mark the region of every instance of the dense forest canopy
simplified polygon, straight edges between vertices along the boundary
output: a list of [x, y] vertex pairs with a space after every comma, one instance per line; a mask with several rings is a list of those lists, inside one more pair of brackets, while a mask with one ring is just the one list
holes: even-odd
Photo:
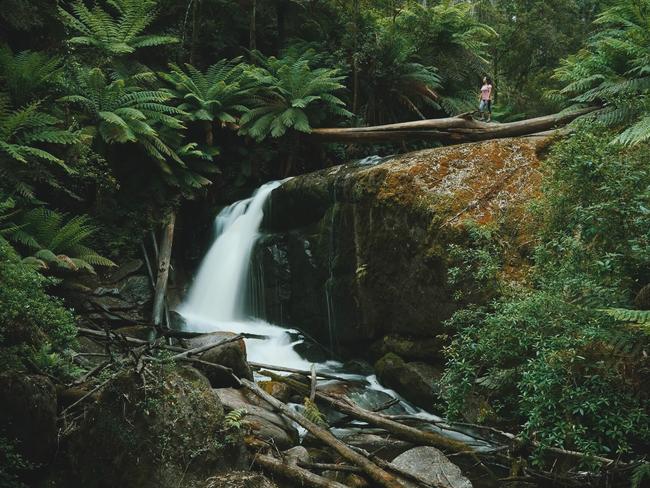
[[[500, 229], [475, 230], [470, 248], [452, 251], [460, 264], [451, 273], [473, 277], [480, 286], [493, 287], [495, 301], [477, 308], [470, 303], [451, 318], [445, 377], [445, 413], [458, 417], [478, 380], [492, 392], [484, 418], [504, 418], [540, 446], [536, 462], [543, 464], [542, 448], [551, 446], [635, 460], [650, 443], [650, 413], [647, 396], [648, 356], [623, 371], [611, 362], [610, 344], [648, 344], [650, 263], [650, 0], [0, 0], [0, 328], [1, 364], [20, 368], [32, 363], [52, 375], [69, 379], [80, 373], [70, 360], [75, 318], [57, 296], [81, 276], [102, 273], [140, 252], [141, 236], [160, 227], [172, 213], [231, 202], [264, 182], [311, 171], [372, 154], [393, 154], [426, 147], [431, 143], [358, 145], [316, 144], [308, 138], [313, 128], [365, 126], [445, 117], [476, 111], [483, 77], [493, 80], [495, 123], [515, 121], [577, 108], [592, 107], [596, 110], [572, 123], [572, 133], [550, 150], [541, 200], [534, 207], [540, 226], [533, 237], [526, 280], [513, 286], [500, 283], [504, 250], [493, 244]], [[26, 468], [0, 431], [0, 454], [16, 464], [0, 478], [11, 481]], [[23, 333], [28, 322], [37, 332]]]

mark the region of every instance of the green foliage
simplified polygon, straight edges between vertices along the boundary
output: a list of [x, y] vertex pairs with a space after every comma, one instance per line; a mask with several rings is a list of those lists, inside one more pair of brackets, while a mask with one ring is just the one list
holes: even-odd
[[473, 5], [469, 2], [448, 2], [444, 1], [427, 7], [417, 4], [402, 11], [395, 21], [394, 35], [399, 39], [405, 39], [418, 59], [425, 61], [427, 65], [435, 66], [440, 80], [436, 100], [448, 114], [452, 115], [475, 108], [477, 92], [473, 85], [478, 82], [481, 76], [489, 70], [488, 57], [488, 47], [497, 39], [497, 34], [492, 27], [480, 21], [473, 13]]
[[34, 198], [34, 184], [43, 183], [53, 188], [57, 188], [61, 185], [58, 175], [71, 173], [70, 169], [57, 153], [56, 149], [74, 144], [80, 141], [80, 135], [62, 127], [62, 121], [41, 109], [42, 102], [34, 101], [20, 108], [14, 108], [8, 96], [0, 91], [0, 189], [13, 192], [25, 198]]
[[465, 226], [467, 243], [465, 245], [457, 244], [450, 245], [448, 251], [450, 265], [447, 271], [447, 282], [455, 288], [454, 299], [460, 302], [473, 301], [479, 300], [484, 301], [488, 298], [495, 295], [499, 287], [498, 273], [501, 268], [503, 250], [499, 242], [498, 229], [489, 226], [468, 222]]
[[260, 53], [254, 53], [261, 67], [250, 72], [257, 83], [266, 88], [259, 96], [258, 106], [247, 112], [240, 119], [240, 134], [250, 136], [259, 142], [270, 136], [276, 138], [284, 135], [288, 129], [306, 133], [310, 133], [313, 124], [321, 122], [327, 114], [348, 117], [352, 114], [344, 108], [345, 103], [333, 94], [345, 87], [341, 83], [345, 77], [339, 76], [337, 69], [311, 68], [314, 52], [308, 51], [298, 58], [288, 57], [279, 58], [271, 57], [266, 58]]
[[650, 339], [646, 329], [630, 322], [644, 319], [647, 313], [630, 309], [632, 290], [641, 288], [648, 281], [650, 266], [650, 221], [647, 217], [650, 194], [647, 148], [640, 146], [626, 151], [608, 143], [610, 133], [600, 128], [582, 127], [573, 135], [555, 146], [547, 163], [544, 193], [535, 208], [540, 224], [529, 288], [509, 288], [508, 293], [486, 307], [468, 307], [455, 313], [448, 325], [458, 333], [447, 350], [449, 362], [444, 378], [446, 398], [450, 416], [462, 416], [471, 397], [484, 398], [491, 411], [513, 425], [522, 425], [524, 434], [546, 446], [560, 447], [596, 454], [630, 454], [639, 446], [650, 441], [650, 405], [642, 393], [644, 354]]
[[77, 216], [67, 219], [66, 215], [45, 208], [39, 207], [26, 212], [19, 218], [22, 244], [31, 249], [32, 255], [22, 260], [27, 264], [43, 269], [53, 268], [62, 270], [95, 272], [94, 266], [116, 266], [111, 260], [101, 256], [84, 244], [97, 230], [95, 226], [91, 224], [88, 216], [84, 215]]
[[50, 56], [42, 52], [24, 51], [14, 54], [8, 46], [0, 46], [0, 70], [1, 82], [13, 103], [17, 107], [22, 107], [44, 96], [56, 81], [57, 76], [60, 72], [62, 61], [59, 56]]
[[33, 464], [23, 458], [17, 451], [15, 443], [0, 435], [0, 486], [7, 488], [26, 488], [26, 485], [20, 481], [20, 475], [26, 471], [36, 468]]
[[415, 47], [405, 42], [396, 42], [393, 30], [386, 30], [380, 33], [373, 44], [367, 44], [360, 60], [361, 80], [361, 95], [363, 102], [359, 115], [371, 125], [399, 121], [406, 116], [422, 118], [426, 118], [422, 111], [424, 107], [440, 108], [438, 90], [441, 86], [441, 80], [436, 68], [415, 62]]
[[232, 60], [222, 60], [212, 65], [203, 73], [190, 64], [185, 64], [185, 70], [174, 64], [170, 64], [171, 73], [160, 73], [161, 77], [172, 86], [174, 96], [181, 102], [178, 108], [184, 111], [191, 122], [206, 122], [206, 141], [207, 145], [212, 145], [212, 122], [229, 123], [235, 123], [241, 114], [248, 111], [248, 106], [253, 103], [253, 94], [258, 84], [247, 72], [246, 67], [239, 58]]
[[595, 23], [600, 29], [591, 36], [585, 49], [566, 59], [560, 68], [556, 69], [555, 77], [566, 84], [560, 93], [569, 97], [574, 102], [582, 104], [601, 103], [605, 108], [597, 113], [597, 118], [608, 125], [621, 129], [613, 141], [625, 145], [634, 145], [650, 139], [650, 54], [650, 17], [648, 13], [650, 6], [650, 0], [616, 0], [612, 7], [602, 12]]
[[328, 425], [326, 419], [322, 412], [318, 408], [315, 402], [311, 401], [309, 397], [304, 397], [303, 408], [304, 406], [303, 414], [307, 419], [316, 424], [327, 429]]
[[56, 351], [61, 351], [71, 344], [76, 333], [76, 329], [73, 315], [63, 307], [60, 301], [47, 295], [47, 287], [53, 284], [52, 280], [44, 277], [32, 268], [23, 264], [17, 254], [4, 238], [0, 237], [0, 282], [4, 285], [0, 286], [0, 347], [18, 346], [24, 344], [38, 349], [48, 341]]
[[58, 8], [61, 19], [66, 26], [79, 34], [67, 40], [71, 45], [91, 48], [104, 57], [114, 57], [132, 54], [138, 49], [146, 47], [153, 47], [176, 43], [178, 39], [172, 36], [145, 34], [144, 32], [156, 18], [158, 11], [158, 0], [108, 0], [104, 2], [107, 8], [97, 3], [92, 8], [88, 8], [82, 0], [76, 0], [71, 4], [70, 11], [62, 7]]
[[650, 463], [644, 462], [635, 468], [632, 477], [631, 482], [632, 480], [631, 488], [642, 488], [642, 481], [645, 479], [650, 479]]
[[169, 103], [172, 97], [169, 92], [159, 89], [148, 90], [136, 85], [132, 79], [108, 81], [100, 68], [77, 70], [70, 86], [70, 94], [60, 98], [61, 102], [73, 104], [81, 108], [85, 116], [86, 130], [105, 143], [135, 143], [142, 147], [150, 157], [154, 159], [164, 172], [170, 172], [168, 161], [183, 165], [176, 152], [165, 143], [159, 132], [162, 129], [179, 130], [185, 128], [180, 118], [185, 113]]

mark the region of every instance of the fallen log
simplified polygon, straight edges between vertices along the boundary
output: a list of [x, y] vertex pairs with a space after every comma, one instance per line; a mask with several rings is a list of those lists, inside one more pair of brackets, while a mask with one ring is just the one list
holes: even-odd
[[450, 144], [529, 135], [547, 131], [559, 128], [579, 117], [594, 111], [599, 107], [588, 107], [572, 112], [555, 114], [503, 124], [482, 122], [474, 119], [464, 114], [460, 116], [383, 125], [379, 126], [348, 128], [329, 128], [313, 129], [309, 136], [313, 139], [324, 142], [353, 143], [398, 142], [414, 140], [435, 140]]
[[296, 482], [300, 486], [308, 486], [318, 488], [347, 488], [346, 485], [325, 478], [315, 474], [297, 465], [290, 465], [268, 455], [258, 454], [254, 458], [254, 463], [267, 470]]
[[206, 344], [200, 346], [193, 349], [186, 350], [170, 358], [170, 359], [175, 360], [191, 356], [200, 354], [214, 348], [238, 341], [242, 339], [242, 335], [235, 335], [237, 336], [230, 337], [218, 342]]
[[[286, 367], [277, 366], [266, 364], [254, 362], [249, 362], [249, 366], [254, 369], [259, 370], [263, 369], [266, 370], [278, 371], [292, 373], [300, 374], [306, 376], [311, 376], [311, 371], [304, 370]], [[316, 376], [326, 379], [338, 380], [339, 381], [350, 382], [351, 380], [338, 376], [327, 373], [316, 371]]]
[[[473, 448], [465, 443], [451, 439], [433, 432], [423, 431], [410, 426], [404, 425], [379, 414], [364, 409], [352, 403], [348, 403], [316, 391], [316, 398], [327, 403], [338, 411], [356, 419], [361, 420], [390, 432], [400, 439], [408, 441], [418, 445], [426, 445], [449, 450], [453, 452], [473, 452]], [[308, 394], [310, 388], [297, 381], [266, 371], [260, 371], [259, 373], [272, 379], [286, 383], [295, 390], [303, 394]]]
[[380, 486], [387, 488], [403, 488], [401, 483], [392, 475], [380, 468], [366, 457], [355, 451], [337, 438], [327, 430], [317, 425], [298, 413], [292, 410], [286, 405], [265, 392], [254, 383], [243, 378], [241, 383], [253, 393], [268, 403], [279, 411], [284, 415], [302, 426], [318, 439], [334, 449], [341, 457], [358, 466], [373, 480]]

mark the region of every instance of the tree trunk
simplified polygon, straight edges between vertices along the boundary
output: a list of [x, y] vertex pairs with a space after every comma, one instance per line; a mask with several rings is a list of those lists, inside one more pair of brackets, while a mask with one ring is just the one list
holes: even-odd
[[331, 447], [343, 458], [358, 466], [373, 480], [380, 486], [387, 488], [403, 488], [402, 484], [392, 475], [380, 468], [364, 456], [356, 452], [335, 437], [327, 430], [310, 421], [261, 389], [254, 383], [248, 380], [243, 379], [242, 384], [252, 392], [264, 400], [287, 417], [295, 421], [307, 430], [322, 442]]
[[213, 144], [213, 130], [212, 121], [206, 121], [208, 120], [204, 121], [204, 128], [206, 144], [210, 148]]
[[169, 272], [175, 222], [175, 212], [170, 210], [161, 246], [158, 262], [158, 270], [154, 298], [152, 320], [155, 326], [160, 326], [163, 318], [166, 292]]
[[453, 117], [392, 124], [369, 127], [347, 128], [329, 128], [315, 129], [307, 136], [320, 141], [328, 142], [353, 143], [396, 142], [412, 140], [435, 140], [450, 144], [478, 141], [501, 138], [530, 135], [551, 130], [564, 126], [578, 117], [594, 111], [598, 107], [591, 107], [565, 114], [560, 113], [509, 123], [487, 123], [474, 120], [469, 113]]
[[251, 51], [256, 50], [256, 20], [257, 0], [252, 0], [251, 13], [249, 35], [249, 48]]

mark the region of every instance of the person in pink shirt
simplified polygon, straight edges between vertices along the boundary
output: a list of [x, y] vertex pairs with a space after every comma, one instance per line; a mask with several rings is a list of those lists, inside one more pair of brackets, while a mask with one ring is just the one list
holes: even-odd
[[492, 112], [491, 108], [493, 96], [493, 87], [490, 79], [484, 76], [479, 98], [479, 111], [481, 115], [481, 119], [485, 121], [485, 115], [487, 112], [487, 122], [491, 121]]

